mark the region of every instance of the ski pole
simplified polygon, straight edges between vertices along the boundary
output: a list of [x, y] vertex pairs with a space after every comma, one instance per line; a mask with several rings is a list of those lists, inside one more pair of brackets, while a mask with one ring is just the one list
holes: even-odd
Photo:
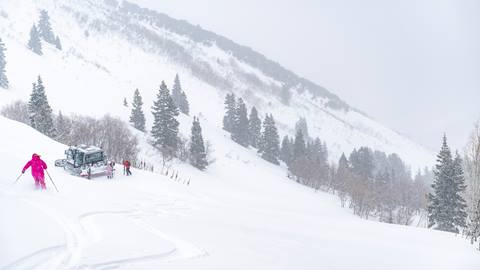
[[59, 191], [56, 186], [50, 175], [47, 170], [44, 171], [46, 171], [48, 176], [51, 181], [57, 192], [59, 192]]
[[19, 178], [20, 179], [23, 174], [22, 172], [16, 179], [14, 183], [14, 184], [18, 182]]

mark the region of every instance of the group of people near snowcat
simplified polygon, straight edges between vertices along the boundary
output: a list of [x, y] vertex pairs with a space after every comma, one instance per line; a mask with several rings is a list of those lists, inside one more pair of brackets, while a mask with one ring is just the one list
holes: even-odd
[[[31, 168], [31, 173], [35, 183], [35, 187], [38, 189], [46, 189], [45, 179], [45, 175], [44, 173], [47, 169], [47, 164], [41, 158], [40, 154], [33, 153], [31, 160], [26, 163], [22, 170], [22, 176], [28, 168]], [[113, 179], [115, 170], [115, 165], [116, 165], [115, 161], [107, 161], [106, 174], [108, 179]], [[124, 175], [128, 176], [132, 175], [131, 170], [131, 164], [129, 160], [123, 160], [123, 171]]]

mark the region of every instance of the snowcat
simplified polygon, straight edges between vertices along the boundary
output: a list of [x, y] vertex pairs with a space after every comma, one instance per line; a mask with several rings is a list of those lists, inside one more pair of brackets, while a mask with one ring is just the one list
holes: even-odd
[[73, 175], [82, 177], [86, 177], [89, 179], [93, 176], [101, 175], [105, 175], [107, 172], [107, 158], [104, 152], [101, 148], [94, 146], [78, 145], [80, 146], [72, 146], [65, 150], [66, 159], [60, 159], [55, 161], [55, 166], [59, 167], [63, 167], [66, 171]]

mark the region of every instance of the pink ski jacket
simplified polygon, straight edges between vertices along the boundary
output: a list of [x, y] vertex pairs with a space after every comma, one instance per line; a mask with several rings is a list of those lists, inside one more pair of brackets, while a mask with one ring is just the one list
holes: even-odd
[[32, 175], [35, 179], [39, 178], [43, 178], [44, 176], [44, 170], [48, 169], [46, 163], [42, 160], [41, 160], [39, 155], [33, 153], [32, 158], [24, 167], [22, 171], [23, 174], [30, 166], [31, 168]]

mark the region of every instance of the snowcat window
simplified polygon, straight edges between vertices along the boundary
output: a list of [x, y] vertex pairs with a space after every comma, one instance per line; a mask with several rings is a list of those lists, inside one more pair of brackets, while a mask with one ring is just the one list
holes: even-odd
[[85, 163], [91, 163], [101, 161], [103, 160], [103, 153], [101, 152], [96, 152], [98, 153], [94, 153], [86, 155], [85, 159]]

